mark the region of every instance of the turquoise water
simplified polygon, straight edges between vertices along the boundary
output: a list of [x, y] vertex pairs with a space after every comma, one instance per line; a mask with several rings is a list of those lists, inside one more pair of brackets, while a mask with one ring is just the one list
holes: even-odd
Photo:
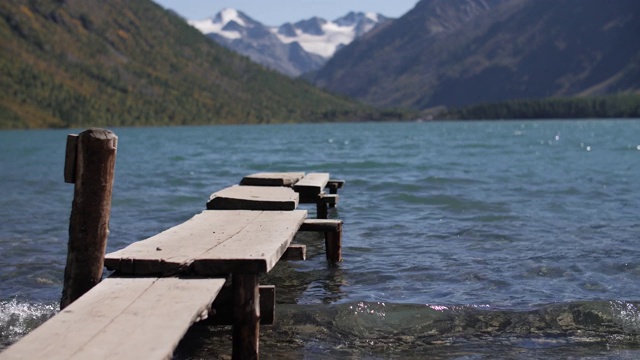
[[[262, 330], [261, 351], [264, 358], [432, 358], [455, 359], [506, 358], [636, 358], [640, 356], [640, 246], [640, 191], [640, 120], [618, 121], [573, 121], [386, 123], [112, 129], [119, 137], [109, 251], [149, 237], [202, 211], [210, 193], [240, 181], [243, 175], [263, 171], [325, 171], [346, 182], [338, 209], [330, 215], [344, 220], [343, 261], [337, 268], [326, 265], [321, 239], [309, 234], [298, 240], [308, 245], [309, 260], [279, 264], [262, 282], [278, 286], [277, 324]], [[64, 147], [67, 131], [0, 131], [0, 344], [3, 348], [55, 313], [60, 297], [73, 185], [63, 183]], [[177, 351], [176, 358], [225, 358], [230, 348], [228, 328], [195, 327]]]

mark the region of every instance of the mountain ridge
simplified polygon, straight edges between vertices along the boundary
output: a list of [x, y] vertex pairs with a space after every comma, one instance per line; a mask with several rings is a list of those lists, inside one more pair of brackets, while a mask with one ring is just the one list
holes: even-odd
[[637, 91], [640, 87], [640, 46], [634, 38], [640, 31], [640, 3], [629, 0], [618, 0], [606, 3], [595, 0], [559, 0], [555, 2], [528, 0], [422, 0], [408, 13], [374, 34], [358, 39], [338, 53], [311, 78], [317, 86], [380, 106], [402, 106], [417, 109], [426, 109], [439, 106], [459, 106], [517, 99], [609, 94], [624, 91]]
[[375, 28], [392, 20], [377, 13], [351, 12], [344, 16], [331, 21], [318, 17], [292, 22], [288, 22], [278, 26], [267, 26], [255, 20], [243, 12], [230, 8], [225, 8], [212, 17], [200, 20], [189, 20], [187, 22], [218, 43], [232, 50], [249, 57], [256, 62], [289, 76], [295, 77], [318, 69], [341, 48]]

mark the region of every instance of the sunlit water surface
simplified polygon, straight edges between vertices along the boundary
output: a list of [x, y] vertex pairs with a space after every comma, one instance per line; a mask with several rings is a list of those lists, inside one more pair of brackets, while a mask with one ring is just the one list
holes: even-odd
[[[153, 235], [202, 211], [210, 193], [238, 182], [246, 174], [265, 171], [331, 172], [333, 178], [346, 180], [337, 210], [329, 215], [344, 220], [343, 263], [332, 267], [325, 262], [322, 239], [312, 234], [297, 239], [308, 246], [308, 261], [281, 263], [261, 282], [277, 285], [277, 324], [262, 328], [261, 351], [262, 358], [432, 358], [439, 359], [530, 358], [634, 359], [640, 357], [640, 216], [640, 120], [617, 121], [562, 121], [344, 124], [113, 129], [119, 139], [108, 251]], [[62, 180], [66, 131], [0, 131], [0, 350], [57, 312], [66, 255], [67, 230], [73, 187]], [[230, 353], [230, 329], [196, 325], [177, 350], [176, 358], [226, 358]]]

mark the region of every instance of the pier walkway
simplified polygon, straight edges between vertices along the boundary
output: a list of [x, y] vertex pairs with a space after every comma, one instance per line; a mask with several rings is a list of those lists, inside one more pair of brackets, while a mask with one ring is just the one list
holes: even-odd
[[[261, 173], [245, 177], [240, 184], [211, 194], [205, 210], [183, 223], [105, 256], [104, 265], [114, 273], [42, 325], [0, 354], [0, 359], [169, 359], [179, 342], [192, 324], [210, 316], [225, 320], [218, 323], [233, 325], [232, 355], [234, 359], [257, 359], [259, 355], [259, 325], [274, 322], [275, 287], [259, 285], [259, 275], [269, 272], [280, 259], [304, 259], [307, 251], [303, 245], [291, 244], [299, 231], [324, 231], [328, 262], [341, 261], [342, 220], [327, 220], [327, 208], [337, 204], [337, 190], [343, 186], [344, 181], [330, 181], [328, 173], [307, 174], [297, 173]], [[317, 204], [319, 219], [307, 219], [307, 210], [297, 209], [300, 202]], [[329, 187], [330, 194], [323, 193]]]

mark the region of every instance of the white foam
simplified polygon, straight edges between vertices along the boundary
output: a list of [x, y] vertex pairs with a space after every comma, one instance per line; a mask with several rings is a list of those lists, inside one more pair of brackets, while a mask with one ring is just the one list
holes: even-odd
[[59, 304], [52, 304], [32, 303], [24, 302], [14, 299], [10, 301], [0, 301], [0, 333], [2, 336], [0, 339], [0, 351], [16, 341], [41, 324], [55, 314], [59, 309]]

